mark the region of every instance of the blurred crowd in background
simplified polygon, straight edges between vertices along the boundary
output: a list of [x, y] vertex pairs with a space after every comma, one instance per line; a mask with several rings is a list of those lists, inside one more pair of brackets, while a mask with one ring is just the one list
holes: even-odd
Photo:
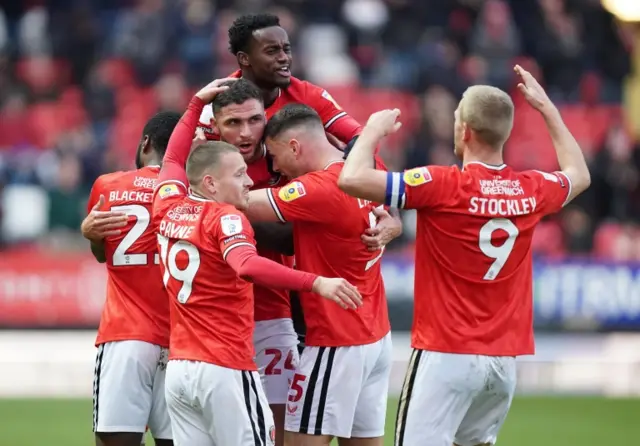
[[[549, 219], [536, 232], [535, 251], [543, 256], [588, 255], [607, 259], [640, 260], [640, 127], [640, 63], [637, 27], [616, 22], [595, 0], [279, 0], [25, 0], [1, 3], [0, 16], [0, 187], [3, 248], [35, 242], [67, 249], [84, 245], [77, 232], [86, 211], [86, 199], [94, 179], [102, 173], [133, 167], [134, 154], [144, 122], [158, 110], [183, 110], [197, 87], [234, 71], [238, 65], [228, 50], [227, 29], [239, 14], [265, 11], [278, 14], [293, 43], [294, 75], [325, 87], [348, 113], [364, 123], [371, 111], [396, 105], [403, 108], [404, 132], [386, 142], [382, 152], [391, 169], [404, 169], [428, 163], [456, 164], [452, 150], [453, 112], [465, 87], [486, 82], [513, 93], [517, 111], [514, 134], [506, 149], [506, 161], [516, 168], [556, 169], [555, 155], [541, 118], [518, 98], [512, 68], [518, 62], [537, 75], [561, 110], [587, 155], [593, 176], [592, 188], [559, 215]], [[409, 250], [415, 234], [411, 214], [405, 214], [405, 234], [392, 248]]]

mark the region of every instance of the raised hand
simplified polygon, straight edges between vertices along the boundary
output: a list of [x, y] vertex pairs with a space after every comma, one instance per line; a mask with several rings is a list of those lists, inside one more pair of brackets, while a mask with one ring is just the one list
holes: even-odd
[[101, 211], [100, 208], [105, 204], [105, 196], [101, 195], [98, 201], [91, 210], [89, 214], [83, 221], [81, 225], [81, 231], [83, 236], [87, 239], [93, 241], [100, 241], [109, 236], [115, 236], [120, 235], [122, 227], [126, 226], [128, 219], [127, 215], [123, 212]]
[[230, 87], [226, 86], [222, 86], [222, 84], [232, 81], [237, 81], [237, 78], [224, 78], [220, 79], [216, 79], [204, 87], [199, 91], [195, 95], [207, 104], [212, 102], [216, 95], [223, 91], [227, 90]]
[[514, 70], [520, 78], [521, 80], [517, 87], [530, 105], [539, 111], [542, 112], [554, 106], [543, 88], [531, 73], [526, 70], [519, 65], [515, 65]]
[[379, 137], [383, 137], [398, 131], [402, 125], [402, 123], [398, 121], [401, 113], [399, 109], [386, 109], [373, 113], [370, 117], [365, 127], [369, 131], [375, 132]]
[[354, 309], [362, 305], [362, 297], [355, 286], [352, 285], [344, 279], [338, 278], [331, 278], [319, 277], [314, 281], [312, 291], [315, 293], [335, 302], [343, 308], [345, 309], [349, 308]]

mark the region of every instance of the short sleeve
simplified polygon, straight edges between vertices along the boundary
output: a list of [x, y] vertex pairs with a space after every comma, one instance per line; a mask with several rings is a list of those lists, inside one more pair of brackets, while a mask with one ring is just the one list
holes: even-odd
[[327, 199], [330, 194], [336, 195], [336, 191], [332, 191], [329, 187], [323, 185], [317, 174], [309, 174], [298, 178], [282, 187], [278, 188], [271, 188], [267, 189], [267, 196], [272, 207], [281, 222], [293, 222], [297, 221], [316, 222], [321, 222], [333, 217], [333, 207], [330, 205], [332, 201]]
[[223, 258], [225, 261], [229, 252], [234, 249], [241, 246], [247, 246], [255, 248], [255, 243], [254, 232], [247, 218], [241, 213], [229, 208], [229, 212], [224, 212], [212, 220], [213, 227], [212, 233], [218, 245]]
[[153, 205], [153, 213], [154, 219], [162, 218], [168, 210], [170, 206], [174, 204], [176, 200], [183, 198], [187, 192], [186, 186], [181, 181], [175, 180], [168, 180], [157, 184], [154, 190]]
[[541, 171], [534, 170], [527, 173], [537, 182], [537, 191], [536, 198], [540, 212], [546, 215], [558, 212], [566, 203], [571, 194], [572, 187], [569, 177], [562, 172], [558, 171], [550, 173]]
[[388, 172], [385, 196], [385, 204], [393, 208], [406, 209], [434, 208], [445, 204], [451, 195], [456, 178], [454, 168], [441, 166], [423, 166], [401, 172]]
[[95, 181], [92, 187], [89, 198], [87, 204], [87, 213], [90, 213], [93, 207], [98, 203], [100, 196], [103, 192], [103, 186], [102, 177], [98, 177]]

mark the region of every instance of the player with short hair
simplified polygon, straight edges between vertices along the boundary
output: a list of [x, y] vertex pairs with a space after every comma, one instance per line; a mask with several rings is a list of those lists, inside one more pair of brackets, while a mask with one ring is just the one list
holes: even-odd
[[590, 175], [579, 146], [563, 122], [557, 109], [531, 74], [516, 65], [521, 81], [518, 87], [530, 105], [540, 112], [545, 121], [556, 151], [561, 171], [549, 173], [532, 170], [518, 173], [503, 163], [503, 148], [513, 126], [514, 107], [510, 97], [498, 88], [474, 85], [465, 92], [455, 113], [455, 154], [462, 160], [463, 166], [426, 166], [408, 170], [403, 173], [377, 171], [367, 165], [374, 148], [385, 135], [392, 133], [400, 127], [399, 110], [386, 110], [373, 114], [347, 160], [338, 183], [341, 189], [360, 199], [384, 201], [389, 205], [418, 211], [415, 265], [415, 305], [412, 338], [413, 350], [399, 404], [395, 440], [396, 446], [469, 446], [494, 444], [508, 412], [516, 386], [516, 356], [534, 353], [532, 314], [532, 267], [531, 244], [534, 230], [540, 219], [559, 210], [589, 186]]
[[[276, 429], [277, 445], [282, 445], [284, 440], [285, 407], [289, 385], [299, 361], [298, 338], [291, 318], [292, 314], [288, 290], [268, 288], [255, 284], [254, 288], [256, 325], [254, 333], [256, 361], [266, 395], [274, 416]], [[238, 147], [247, 165], [247, 173], [254, 183], [252, 190], [281, 186], [289, 182], [284, 175], [274, 170], [262, 140], [266, 122], [261, 89], [247, 79], [239, 79], [221, 84], [230, 87], [216, 96], [210, 105], [215, 118], [213, 122], [220, 139]], [[293, 266], [293, 242], [291, 226], [278, 223], [254, 223], [258, 253], [263, 256], [289, 267]], [[387, 231], [399, 225], [385, 211], [377, 211], [377, 224], [388, 222]], [[379, 249], [380, 236], [372, 236], [365, 233], [362, 240], [373, 250]], [[196, 120], [184, 124], [195, 130], [197, 124]]]
[[158, 243], [165, 283], [170, 298], [171, 332], [169, 362], [167, 367], [166, 396], [176, 445], [269, 445], [275, 442], [275, 427], [254, 362], [253, 331], [254, 320], [253, 282], [267, 287], [302, 290], [318, 294], [339, 304], [344, 308], [356, 308], [362, 300], [356, 288], [343, 279], [332, 279], [309, 273], [294, 270], [257, 255], [252, 227], [240, 210], [247, 206], [249, 190], [253, 183], [247, 174], [247, 166], [237, 148], [225, 142], [208, 142], [197, 147], [189, 154], [194, 128], [186, 123], [196, 122], [203, 105], [228, 88], [220, 85], [225, 80], [216, 80], [197, 93], [171, 138], [156, 188], [154, 203], [154, 221], [158, 230]]
[[89, 214], [82, 223], [81, 229], [84, 236], [91, 241], [91, 248], [97, 260], [107, 264], [108, 277], [106, 299], [101, 318], [96, 343], [98, 348], [93, 389], [93, 427], [97, 444], [119, 446], [139, 446], [148, 425], [157, 444], [167, 446], [172, 444], [171, 426], [164, 396], [165, 369], [169, 344], [169, 307], [158, 262], [156, 235], [151, 220], [152, 195], [171, 133], [179, 120], [180, 115], [172, 112], [161, 112], [152, 117], [144, 127], [136, 155], [136, 169], [106, 174], [98, 177], [94, 183], [88, 203]]
[[[360, 124], [345, 112], [328, 91], [309, 82], [301, 80], [291, 75], [291, 68], [293, 61], [291, 46], [287, 32], [280, 25], [280, 20], [277, 15], [263, 13], [243, 15], [237, 18], [228, 30], [229, 50], [236, 58], [239, 69], [229, 77], [247, 79], [257, 85], [262, 93], [264, 106], [267, 120], [286, 104], [295, 103], [303, 103], [313, 108], [321, 116], [325, 129], [333, 144], [347, 152], [356, 140], [362, 128]], [[378, 250], [402, 233], [402, 225], [398, 214], [393, 211], [392, 217], [385, 211], [379, 211], [379, 220], [376, 227], [368, 229], [364, 240], [370, 244], [372, 250]], [[206, 105], [200, 118], [200, 125], [209, 139], [219, 139], [212, 108]], [[300, 340], [299, 349], [303, 348], [305, 328], [299, 302], [292, 291], [291, 308], [294, 324]], [[378, 164], [384, 169], [383, 161], [376, 156]], [[260, 176], [272, 175], [267, 169]], [[261, 235], [262, 229], [255, 231]], [[252, 173], [258, 172], [252, 168]], [[268, 156], [264, 159], [268, 162]]]
[[334, 274], [345, 278], [358, 287], [363, 299], [363, 306], [354, 312], [337, 312], [305, 291], [300, 294], [307, 331], [306, 344], [289, 391], [285, 424], [285, 443], [328, 445], [333, 437], [356, 440], [361, 445], [381, 445], [384, 432], [388, 383], [391, 366], [391, 339], [385, 292], [379, 263], [383, 250], [371, 252], [361, 242], [362, 231], [375, 224], [375, 203], [350, 197], [337, 188], [337, 179], [343, 165], [342, 153], [327, 140], [322, 120], [312, 108], [301, 104], [290, 104], [281, 109], [269, 120], [265, 132], [266, 141], [275, 169], [294, 180], [283, 187], [251, 191], [247, 214], [251, 220], [293, 222], [295, 256], [298, 269], [319, 274]]

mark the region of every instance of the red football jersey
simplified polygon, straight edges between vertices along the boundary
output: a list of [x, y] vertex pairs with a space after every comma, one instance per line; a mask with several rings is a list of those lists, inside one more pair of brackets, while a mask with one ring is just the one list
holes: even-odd
[[229, 368], [241, 370], [255, 370], [253, 341], [254, 319], [254, 305], [252, 284], [238, 277], [237, 273], [226, 262], [226, 256], [234, 248], [245, 245], [255, 246], [253, 230], [245, 216], [234, 207], [186, 194], [186, 187], [181, 181], [165, 181], [157, 187], [153, 205], [154, 219], [158, 232], [158, 249], [160, 253], [163, 277], [169, 297], [171, 314], [171, 337], [169, 358], [207, 362]]
[[429, 166], [409, 170], [403, 173], [388, 173], [386, 203], [399, 208], [418, 209], [415, 263], [414, 319], [412, 333], [413, 348], [452, 353], [498, 356], [514, 356], [534, 353], [532, 314], [532, 266], [531, 243], [535, 227], [542, 217], [560, 210], [569, 195], [571, 187], [569, 179], [561, 172], [547, 173], [536, 171], [516, 172], [506, 165], [496, 166], [476, 162], [467, 164], [462, 171], [458, 167]]
[[152, 224], [152, 204], [153, 192], [160, 168], [156, 166], [131, 171], [110, 173], [99, 177], [94, 183], [88, 203], [89, 212], [99, 200], [100, 194], [105, 196], [104, 210], [125, 212], [129, 217], [129, 223], [118, 236], [107, 237], [104, 242], [108, 275], [106, 300], [101, 317], [96, 344], [124, 340], [140, 340], [165, 347], [169, 347], [169, 306], [160, 271], [155, 230]]
[[[326, 90], [309, 82], [301, 80], [292, 76], [289, 87], [281, 88], [278, 98], [265, 111], [267, 120], [287, 104], [302, 103], [312, 108], [318, 113], [324, 124], [325, 130], [335, 136], [344, 143], [348, 143], [351, 139], [360, 133], [362, 127], [346, 113]], [[213, 113], [211, 105], [207, 103], [201, 115], [199, 127], [203, 129], [208, 139], [219, 139], [218, 135], [213, 134], [211, 123]], [[353, 121], [352, 125], [338, 132], [332, 126], [343, 118], [348, 118]], [[238, 78], [242, 76], [239, 70], [228, 76]]]
[[390, 330], [387, 305], [379, 261], [383, 251], [369, 252], [361, 240], [361, 235], [367, 228], [374, 227], [377, 220], [372, 211], [377, 205], [351, 197], [339, 190], [337, 180], [344, 164], [339, 160], [328, 165], [324, 170], [307, 174], [280, 188], [268, 189], [269, 201], [281, 222], [293, 222], [296, 265], [298, 269], [327, 277], [342, 277], [358, 288], [363, 298], [363, 306], [355, 310], [344, 310], [334, 303], [312, 293], [304, 292], [299, 294], [307, 328], [306, 346], [349, 346], [373, 343], [384, 337]]
[[[254, 317], [255, 321], [261, 321], [278, 319], [283, 318], [291, 318], [291, 310], [289, 290], [268, 288], [254, 283], [254, 290], [255, 310]], [[286, 178], [274, 171], [270, 168], [265, 146], [263, 149], [262, 157], [256, 161], [248, 165], [247, 173], [254, 183], [252, 190], [263, 189], [269, 187], [277, 187], [286, 183]], [[294, 263], [293, 257], [283, 255], [279, 253], [263, 249], [258, 246], [258, 254], [263, 257], [267, 258], [285, 266], [292, 268]]]

